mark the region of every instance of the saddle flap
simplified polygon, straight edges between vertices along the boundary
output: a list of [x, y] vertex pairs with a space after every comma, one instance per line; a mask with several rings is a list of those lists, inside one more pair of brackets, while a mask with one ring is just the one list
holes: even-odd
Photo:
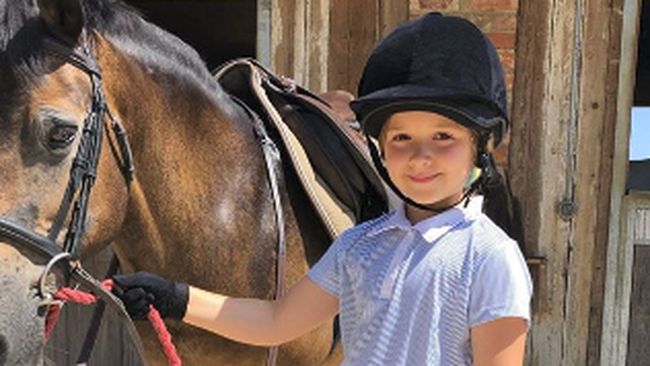
[[[224, 90], [244, 102], [278, 132], [304, 187], [327, 226], [328, 221], [337, 221], [337, 216], [343, 214], [349, 216], [347, 222], [336, 228], [330, 228], [330, 232], [335, 237], [343, 230], [357, 222], [363, 221], [382, 214], [387, 208], [387, 199], [380, 179], [371, 164], [363, 137], [342, 121], [337, 119], [327, 104], [314, 94], [287, 79], [277, 77], [266, 70], [255, 61], [250, 59], [237, 59], [223, 66], [215, 73]], [[339, 207], [333, 209], [332, 204]]]

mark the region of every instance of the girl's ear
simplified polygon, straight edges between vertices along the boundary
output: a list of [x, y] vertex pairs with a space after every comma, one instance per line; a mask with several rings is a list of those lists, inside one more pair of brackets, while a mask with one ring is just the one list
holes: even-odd
[[473, 166], [467, 178], [463, 187], [464, 190], [470, 189], [471, 186], [481, 177], [482, 171], [481, 169], [476, 166]]

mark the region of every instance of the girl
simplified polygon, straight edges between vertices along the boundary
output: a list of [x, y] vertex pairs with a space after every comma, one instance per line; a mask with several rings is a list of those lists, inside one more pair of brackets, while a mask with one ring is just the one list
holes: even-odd
[[256, 345], [277, 345], [294, 339], [339, 314], [345, 357], [343, 365], [401, 365], [408, 366], [441, 365], [522, 365], [532, 290], [528, 269], [516, 243], [481, 213], [482, 197], [473, 193], [482, 189], [493, 173], [488, 147], [499, 143], [507, 129], [506, 98], [502, 70], [494, 47], [474, 25], [463, 19], [433, 13], [398, 28], [379, 44], [367, 62], [359, 88], [361, 98], [351, 104], [371, 142], [376, 139], [379, 150], [370, 142], [376, 165], [386, 182], [404, 202], [395, 211], [352, 228], [339, 237], [309, 273], [277, 301], [234, 298], [201, 290], [182, 283], [174, 283], [148, 273], [115, 276], [116, 283], [124, 292], [119, 295], [135, 318], [145, 317], [150, 302], [165, 316], [173, 317], [234, 340]]

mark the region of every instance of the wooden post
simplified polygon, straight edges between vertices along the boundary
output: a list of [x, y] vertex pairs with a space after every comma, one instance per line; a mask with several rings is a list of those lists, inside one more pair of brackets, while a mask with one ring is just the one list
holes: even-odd
[[258, 0], [258, 7], [261, 11], [258, 21], [262, 34], [258, 40], [258, 51], [271, 53], [269, 57], [262, 55], [261, 59], [270, 66], [274, 72], [291, 77], [297, 82], [315, 92], [323, 92], [336, 89], [342, 89], [354, 92], [366, 60], [378, 40], [408, 18], [409, 0], [310, 0], [301, 1], [285, 0]]
[[357, 85], [366, 61], [378, 41], [401, 23], [407, 20], [409, 15], [409, 0], [403, 0], [338, 0], [331, 2], [330, 29], [331, 28], [329, 46], [330, 50], [329, 61], [329, 90], [342, 89], [356, 93]]
[[270, 0], [269, 24], [270, 32], [270, 44], [269, 48], [270, 54], [269, 60], [271, 69], [278, 74], [294, 77], [294, 65], [296, 61], [296, 48], [301, 47], [301, 42], [296, 39], [296, 27], [300, 27], [304, 25], [304, 19], [296, 19], [299, 12], [296, 11], [296, 2], [287, 0]]
[[614, 125], [616, 117], [623, 0], [564, 1], [541, 0], [537, 1], [520, 1], [519, 8], [512, 136], [509, 155], [509, 175], [516, 203], [523, 214], [526, 254], [544, 256], [548, 260], [545, 266], [534, 268], [535, 286], [534, 313], [532, 331], [529, 337], [529, 363], [535, 365], [595, 365], [599, 361], [605, 262], [610, 212], [610, 197], [612, 186], [612, 157], [615, 146]]
[[[329, 16], [330, 0], [307, 0], [303, 1], [285, 0], [258, 0], [258, 10], [271, 9], [262, 15], [264, 21], [258, 21], [258, 24], [265, 26], [264, 31], [270, 35], [267, 37], [269, 45], [267, 49], [270, 54], [268, 64], [273, 72], [292, 78], [299, 84], [317, 92], [327, 89], [327, 67], [329, 28]], [[267, 4], [265, 9], [259, 4]]]
[[634, 336], [628, 332], [634, 244], [629, 240], [627, 218], [629, 214], [628, 197], [624, 196], [628, 171], [631, 111], [635, 92], [633, 87], [637, 65], [637, 55], [642, 4], [642, 0], [625, 0], [623, 7], [623, 21], [621, 33], [621, 58], [619, 74], [619, 87], [617, 101], [618, 105], [617, 110], [615, 134], [616, 143], [613, 158], [611, 212], [615, 213], [620, 207], [621, 216], [613, 214], [610, 218], [606, 267], [605, 296], [603, 300], [603, 320], [600, 355], [600, 366], [626, 364], [628, 336]]

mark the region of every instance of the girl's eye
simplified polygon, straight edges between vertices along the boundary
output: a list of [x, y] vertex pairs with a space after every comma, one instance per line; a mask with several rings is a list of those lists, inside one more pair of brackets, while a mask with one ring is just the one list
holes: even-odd
[[63, 149], [70, 145], [74, 140], [76, 136], [77, 132], [77, 127], [69, 125], [58, 125], [51, 128], [47, 135], [47, 143], [51, 150], [56, 150]]
[[394, 141], [405, 141], [410, 140], [410, 137], [408, 135], [404, 134], [397, 134], [391, 139]]
[[439, 132], [434, 135], [434, 140], [448, 140], [452, 138], [453, 137], [449, 134], [444, 132]]

